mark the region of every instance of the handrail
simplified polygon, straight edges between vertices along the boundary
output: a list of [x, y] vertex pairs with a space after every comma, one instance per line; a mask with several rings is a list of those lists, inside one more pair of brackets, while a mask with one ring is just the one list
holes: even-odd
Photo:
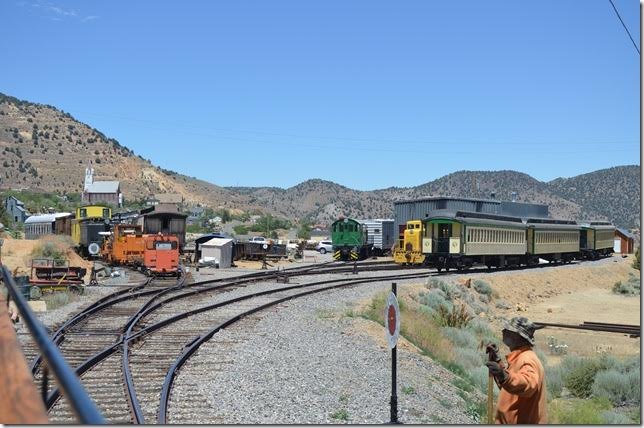
[[6, 266], [1, 266], [4, 284], [15, 303], [24, 321], [47, 364], [48, 369], [52, 372], [58, 384], [67, 398], [70, 406], [81, 424], [107, 424], [95, 403], [91, 399], [74, 372], [64, 359], [56, 345], [51, 341], [46, 330], [40, 321], [36, 317], [19, 291], [14, 280]]

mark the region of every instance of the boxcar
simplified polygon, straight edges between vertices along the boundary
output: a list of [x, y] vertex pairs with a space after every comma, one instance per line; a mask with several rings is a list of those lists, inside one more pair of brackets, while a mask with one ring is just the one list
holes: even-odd
[[367, 244], [371, 246], [374, 255], [386, 255], [390, 253], [393, 245], [394, 245], [396, 236], [394, 232], [394, 219], [370, 219], [360, 221], [366, 229], [367, 233]]

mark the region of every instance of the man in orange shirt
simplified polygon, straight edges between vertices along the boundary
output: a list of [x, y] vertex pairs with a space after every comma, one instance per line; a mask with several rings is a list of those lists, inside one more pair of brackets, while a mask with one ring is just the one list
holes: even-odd
[[490, 361], [486, 364], [500, 389], [496, 412], [495, 423], [500, 424], [547, 424], [545, 375], [543, 366], [535, 353], [532, 349], [535, 343], [534, 338], [534, 331], [538, 328], [525, 317], [515, 317], [508, 322], [503, 330], [503, 343], [509, 347], [511, 352], [506, 356], [507, 362], [507, 367], [500, 361]]

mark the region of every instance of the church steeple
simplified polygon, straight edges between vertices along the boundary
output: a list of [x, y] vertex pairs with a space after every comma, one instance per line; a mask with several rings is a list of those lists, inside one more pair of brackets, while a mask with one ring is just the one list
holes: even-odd
[[94, 170], [91, 165], [91, 161], [88, 161], [88, 164], [85, 171], [84, 191], [87, 191], [89, 187], [93, 184], [93, 178]]

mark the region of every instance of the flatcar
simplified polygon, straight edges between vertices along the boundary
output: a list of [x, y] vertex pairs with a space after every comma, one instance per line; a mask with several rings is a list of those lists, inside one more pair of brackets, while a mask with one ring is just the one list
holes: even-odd
[[582, 257], [588, 259], [596, 259], [602, 257], [612, 255], [614, 245], [615, 227], [612, 223], [603, 221], [590, 221], [581, 225], [580, 249]]
[[373, 246], [368, 243], [367, 234], [367, 229], [363, 224], [356, 220], [348, 218], [340, 218], [331, 224], [331, 235], [333, 247], [333, 259], [338, 260], [351, 261], [364, 259], [371, 256]]
[[77, 207], [75, 217], [72, 221], [71, 226], [71, 237], [79, 253], [84, 256], [99, 256], [103, 240], [102, 232], [108, 232], [112, 213], [111, 208], [101, 205], [86, 205]]
[[143, 265], [144, 273], [150, 276], [179, 275], [179, 238], [173, 235], [153, 234], [142, 235], [145, 247]]
[[113, 265], [125, 265], [137, 267], [143, 265], [145, 246], [141, 225], [115, 224], [111, 234], [104, 242], [101, 252], [104, 260]]

